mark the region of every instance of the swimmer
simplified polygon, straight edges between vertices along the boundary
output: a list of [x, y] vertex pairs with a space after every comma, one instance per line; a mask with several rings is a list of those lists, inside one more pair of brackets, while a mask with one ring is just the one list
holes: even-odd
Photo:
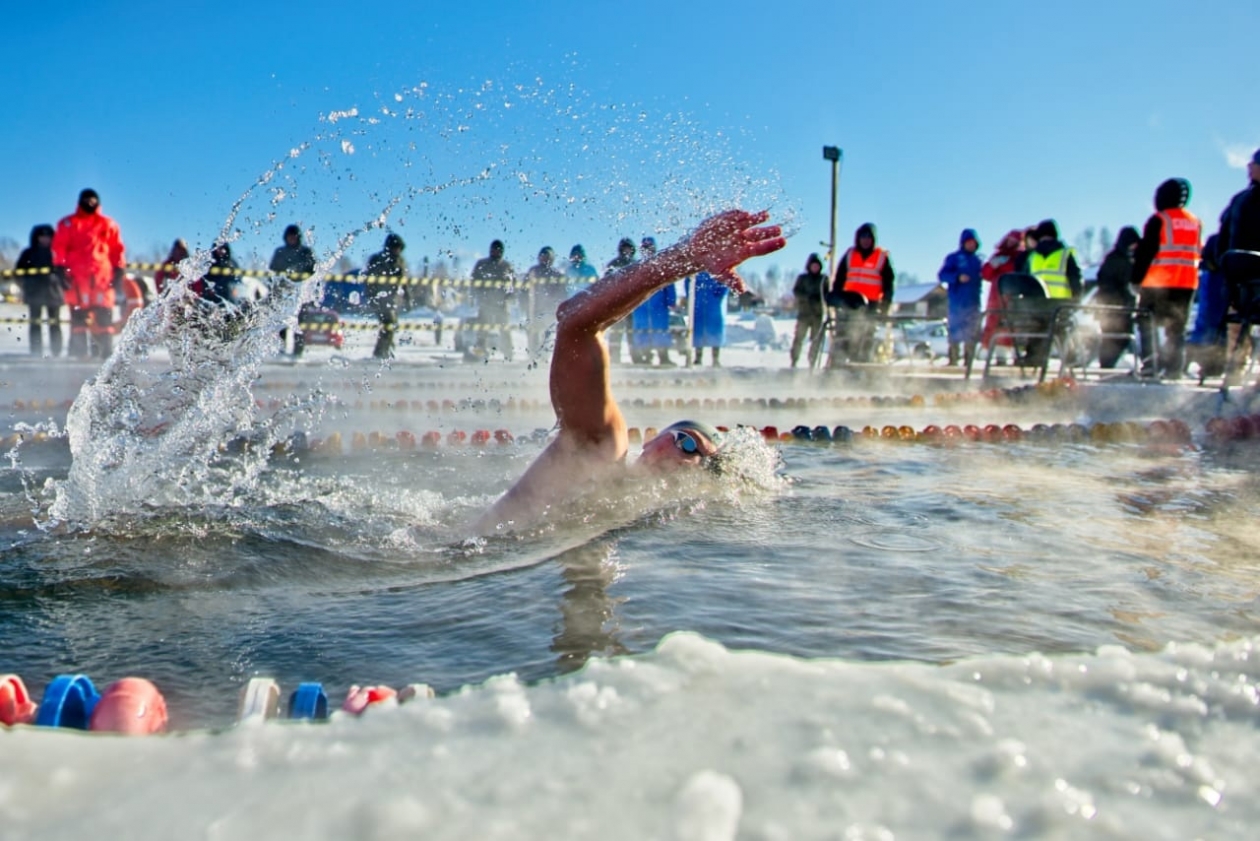
[[[778, 225], [759, 226], [769, 218], [769, 213], [728, 210], [704, 220], [688, 237], [648, 258], [608, 275], [559, 305], [554, 351], [550, 371], [550, 394], [558, 422], [558, 434], [511, 489], [475, 524], [479, 534], [530, 525], [549, 507], [623, 470], [628, 448], [627, 425], [611, 390], [609, 353], [602, 337], [606, 329], [626, 316], [654, 292], [675, 281], [704, 270], [739, 294], [746, 288], [734, 269], [747, 259], [772, 253], [786, 244]], [[707, 465], [720, 448], [719, 436], [713, 428], [693, 421], [678, 421], [644, 444], [636, 469], [658, 472]]]

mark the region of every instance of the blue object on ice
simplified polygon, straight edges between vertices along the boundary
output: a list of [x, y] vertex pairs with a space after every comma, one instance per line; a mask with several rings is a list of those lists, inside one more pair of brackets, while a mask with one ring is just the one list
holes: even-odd
[[40, 726], [69, 728], [87, 730], [92, 713], [101, 696], [89, 678], [81, 674], [57, 676], [46, 689], [36, 715], [36, 724]]
[[289, 702], [289, 717], [293, 719], [301, 719], [324, 720], [328, 718], [328, 698], [320, 682], [306, 682], [300, 684], [296, 690], [291, 694]]

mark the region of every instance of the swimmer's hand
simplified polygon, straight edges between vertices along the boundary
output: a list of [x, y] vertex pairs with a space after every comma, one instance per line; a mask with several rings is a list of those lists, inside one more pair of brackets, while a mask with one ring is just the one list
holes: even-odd
[[787, 244], [779, 225], [757, 226], [769, 219], [769, 212], [764, 210], [756, 213], [735, 209], [716, 214], [703, 221], [690, 236], [678, 244], [691, 266], [686, 274], [703, 270], [738, 293], [745, 291], [744, 283], [733, 269], [749, 258], [766, 255], [782, 248]]

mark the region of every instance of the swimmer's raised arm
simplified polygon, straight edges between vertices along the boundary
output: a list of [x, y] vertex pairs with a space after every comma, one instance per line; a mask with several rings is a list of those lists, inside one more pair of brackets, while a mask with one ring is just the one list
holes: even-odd
[[628, 448], [626, 424], [611, 390], [608, 352], [601, 335], [605, 329], [625, 317], [659, 288], [702, 270], [742, 293], [744, 286], [734, 269], [745, 260], [774, 252], [786, 245], [779, 226], [761, 226], [770, 214], [729, 210], [706, 219], [687, 238], [646, 260], [628, 266], [604, 278], [560, 305], [557, 312], [556, 340], [550, 370], [550, 396], [559, 422], [559, 435], [477, 525], [480, 531], [537, 513], [624, 459]]

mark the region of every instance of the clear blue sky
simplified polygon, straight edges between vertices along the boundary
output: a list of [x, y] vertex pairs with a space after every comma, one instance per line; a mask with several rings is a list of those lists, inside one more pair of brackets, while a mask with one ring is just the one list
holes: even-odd
[[[791, 220], [787, 250], [749, 267], [763, 274], [772, 261], [793, 275], [828, 236], [829, 167], [820, 154], [824, 143], [844, 148], [837, 241], [844, 246], [860, 222], [875, 221], [898, 269], [930, 279], [964, 227], [977, 227], [987, 251], [1007, 229], [1054, 216], [1070, 243], [1085, 226], [1141, 225], [1159, 181], [1181, 175], [1194, 184], [1191, 206], [1212, 228], [1228, 197], [1246, 183], [1241, 161], [1260, 144], [1255, 0], [1104, 2], [824, 2], [450, 3], [85, 2], [8, 4], [0, 66], [6, 89], [6, 131], [0, 134], [0, 233], [25, 245], [31, 226], [71, 213], [80, 188], [94, 186], [136, 259], [165, 249], [176, 235], [205, 248], [219, 232], [237, 200], [292, 150], [304, 149], [242, 203], [235, 252], [245, 261], [270, 255], [289, 221], [303, 225], [321, 256], [394, 204], [387, 223], [406, 237], [411, 264], [446, 249], [465, 265], [501, 236], [517, 266], [528, 267], [541, 245], [585, 244], [594, 263], [610, 260], [620, 236], [673, 238], [706, 212], [729, 202], [766, 206]], [[346, 251], [357, 265], [382, 242], [383, 233], [371, 230]]]

